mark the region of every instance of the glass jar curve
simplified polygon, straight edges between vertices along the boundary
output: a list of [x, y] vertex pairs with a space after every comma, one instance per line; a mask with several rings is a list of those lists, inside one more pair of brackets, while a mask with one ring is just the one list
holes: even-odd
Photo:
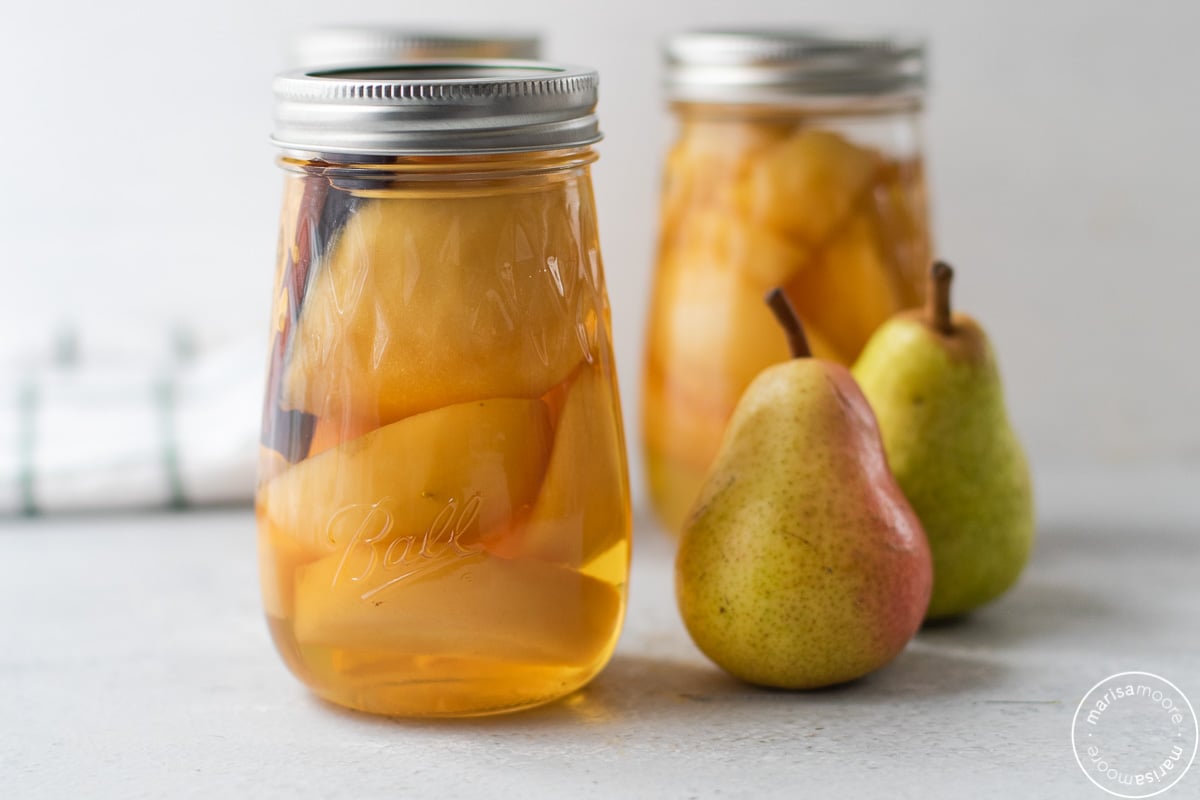
[[549, 702], [585, 684], [611, 656], [624, 611], [631, 534], [628, 476], [590, 174], [591, 147], [485, 156], [336, 156], [289, 152], [280, 159], [286, 171], [257, 508], [263, 595], [272, 635], [290, 669], [320, 695], [341, 705], [382, 714], [459, 716], [495, 713]]

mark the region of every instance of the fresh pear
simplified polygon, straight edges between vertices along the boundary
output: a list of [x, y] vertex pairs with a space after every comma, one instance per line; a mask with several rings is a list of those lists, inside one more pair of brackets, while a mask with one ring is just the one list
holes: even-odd
[[998, 597], [1014, 584], [1027, 561], [1034, 534], [1032, 490], [1026, 458], [1007, 417], [999, 372], [986, 334], [972, 318], [950, 310], [951, 267], [940, 262], [933, 265], [926, 309], [902, 313], [883, 325], [872, 337], [853, 371], [878, 418], [888, 458], [898, 482], [924, 525], [933, 554], [935, 580], [928, 618], [942, 618], [964, 614]]
[[901, 651], [922, 623], [932, 584], [931, 554], [920, 523], [891, 475], [872, 410], [845, 366], [808, 357], [808, 346], [795, 311], [781, 291], [774, 290], [767, 300], [787, 331], [794, 359], [766, 368], [747, 388], [735, 409], [710, 474], [683, 529], [676, 565], [677, 600], [684, 621], [696, 645], [722, 668], [751, 683], [790, 689], [816, 688], [853, 680], [885, 665]]

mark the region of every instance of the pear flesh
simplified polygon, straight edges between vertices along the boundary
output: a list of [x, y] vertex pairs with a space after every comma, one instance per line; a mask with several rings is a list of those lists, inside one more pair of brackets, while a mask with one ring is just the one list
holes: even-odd
[[816, 688], [851, 681], [887, 664], [905, 647], [925, 617], [932, 581], [930, 552], [921, 525], [890, 473], [872, 411], [847, 369], [837, 364], [800, 357], [765, 369], [747, 388], [732, 417], [713, 468], [684, 527], [676, 564], [677, 599], [684, 622], [697, 646], [723, 669], [751, 683], [790, 689]]
[[1035, 533], [1031, 483], [1025, 454], [1008, 420], [999, 373], [986, 335], [974, 319], [955, 312], [946, 331], [937, 330], [920, 311], [900, 313], [876, 331], [853, 370], [877, 417], [892, 471], [925, 528], [933, 555], [935, 580], [928, 618], [960, 616], [1000, 596], [1016, 582], [1028, 559]]

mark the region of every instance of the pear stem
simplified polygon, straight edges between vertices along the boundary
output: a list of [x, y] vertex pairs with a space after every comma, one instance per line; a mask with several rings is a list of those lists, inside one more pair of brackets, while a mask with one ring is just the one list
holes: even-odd
[[793, 358], [802, 358], [811, 357], [812, 353], [800, 319], [789, 299], [781, 288], [774, 288], [766, 295], [765, 300], [776, 318], [786, 332], [788, 344]]
[[933, 329], [942, 334], [948, 335], [954, 332], [950, 295], [954, 271], [950, 265], [942, 261], [937, 261], [931, 266], [926, 306], [927, 321]]

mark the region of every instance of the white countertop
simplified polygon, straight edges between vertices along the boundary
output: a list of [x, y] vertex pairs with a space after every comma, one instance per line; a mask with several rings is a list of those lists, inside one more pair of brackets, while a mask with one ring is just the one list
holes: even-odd
[[[962, 623], [925, 630], [893, 665], [854, 685], [816, 693], [765, 692], [729, 679], [694, 649], [676, 614], [671, 581], [671, 543], [647, 522], [637, 528], [629, 614], [613, 663], [587, 688], [562, 702], [519, 715], [460, 721], [395, 721], [346, 712], [316, 700], [286, 671], [271, 645], [260, 613], [252, 515], [245, 511], [8, 520], [0, 528], [0, 798], [266, 797], [842, 797], [1104, 798], [1074, 763], [1069, 732], [1076, 706], [1093, 683], [1119, 671], [1140, 670], [1161, 674], [1200, 702], [1200, 470], [1158, 469], [1042, 473], [1039, 477], [1040, 532], [1034, 559], [1022, 583], [1011, 595]], [[1200, 764], [1163, 798], [1200, 796]]]

